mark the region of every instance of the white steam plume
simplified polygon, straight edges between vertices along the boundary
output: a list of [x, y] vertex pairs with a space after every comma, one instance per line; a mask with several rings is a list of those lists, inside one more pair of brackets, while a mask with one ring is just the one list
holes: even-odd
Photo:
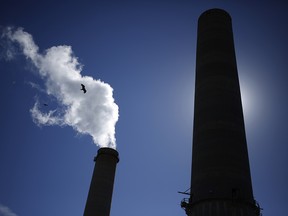
[[[32, 35], [26, 32], [21, 28], [15, 29], [11, 28], [7, 28], [1, 36], [19, 44], [23, 53], [27, 59], [31, 60], [38, 70], [40, 76], [45, 82], [46, 93], [55, 97], [60, 105], [65, 108], [60, 113], [55, 110], [50, 111], [47, 113], [42, 113], [39, 108], [39, 104], [37, 100], [34, 107], [30, 110], [35, 123], [39, 125], [68, 125], [72, 127], [78, 132], [82, 134], [88, 134], [92, 136], [94, 143], [102, 147], [107, 147], [116, 148], [115, 131], [115, 125], [118, 119], [118, 107], [113, 98], [113, 90], [110, 85], [99, 80], [96, 80], [89, 76], [81, 76], [82, 67], [74, 55], [70, 46], [54, 46], [46, 50], [43, 54], [39, 53], [39, 49], [33, 40]], [[87, 90], [85, 94], [80, 90], [82, 84], [84, 84]]]
[[12, 211], [11, 209], [6, 206], [2, 205], [1, 203], [0, 206], [0, 216], [16, 216], [18, 215], [13, 212]]

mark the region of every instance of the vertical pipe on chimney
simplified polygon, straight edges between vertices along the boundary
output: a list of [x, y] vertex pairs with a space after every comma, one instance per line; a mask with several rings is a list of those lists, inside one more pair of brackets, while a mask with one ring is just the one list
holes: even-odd
[[93, 175], [91, 182], [88, 196], [84, 212], [84, 216], [110, 216], [110, 210], [112, 198], [114, 182], [116, 167], [116, 165], [119, 161], [118, 153], [116, 150], [109, 148], [100, 148], [97, 155], [94, 160], [95, 164]]

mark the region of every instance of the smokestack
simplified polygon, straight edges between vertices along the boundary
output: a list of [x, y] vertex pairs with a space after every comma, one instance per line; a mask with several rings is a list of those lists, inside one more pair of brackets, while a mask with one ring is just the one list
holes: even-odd
[[194, 107], [193, 149], [192, 156], [192, 170], [190, 196], [189, 200], [183, 200], [180, 205], [185, 209], [187, 216], [242, 215], [246, 215], [253, 216], [260, 215], [260, 209], [253, 196], [245, 131], [240, 91], [234, 46], [231, 17], [226, 11], [219, 9], [212, 9], [205, 12], [199, 17], [198, 26], [196, 64], [195, 98]]
[[110, 216], [110, 210], [112, 198], [114, 182], [116, 168], [116, 164], [119, 162], [118, 152], [116, 150], [109, 148], [100, 148], [97, 155], [94, 160], [95, 164], [93, 175], [91, 182], [88, 196], [84, 212], [84, 216]]

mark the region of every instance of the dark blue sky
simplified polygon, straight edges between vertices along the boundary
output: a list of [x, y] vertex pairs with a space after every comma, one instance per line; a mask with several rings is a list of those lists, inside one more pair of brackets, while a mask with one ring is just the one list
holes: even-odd
[[[139, 216], [174, 215], [185, 215], [179, 204], [183, 196], [176, 192], [188, 189], [190, 184], [191, 155], [196, 41], [197, 19], [201, 13], [210, 8], [218, 7], [227, 10], [232, 17], [238, 69], [242, 89], [246, 130], [254, 194], [255, 198], [264, 209], [263, 215], [287, 216], [288, 178], [287, 167], [288, 163], [287, 126], [288, 122], [287, 83], [288, 79], [287, 52], [288, 48], [287, 5], [281, 1], [252, 1], [206, 1], [171, 0], [137, 1], [48, 1], [26, 1], [2, 1], [0, 9], [0, 25], [2, 29], [8, 26], [23, 27], [26, 32], [30, 33], [42, 53], [52, 46], [69, 45], [80, 63], [84, 65], [82, 75], [90, 76], [108, 83], [113, 87], [115, 102], [119, 105], [120, 115], [116, 128], [117, 149], [120, 155], [120, 162], [117, 167], [111, 215]], [[71, 127], [49, 126], [38, 127], [33, 121], [29, 111], [33, 106], [36, 97], [52, 106], [57, 106], [53, 100], [29, 85], [30, 81], [43, 87], [43, 83], [32, 64], [19, 54], [12, 60], [6, 62], [1, 51], [0, 69], [2, 78], [0, 87], [1, 103], [0, 121], [2, 132], [0, 138], [0, 210], [7, 207], [18, 216], [58, 216], [66, 215], [77, 216], [83, 214], [94, 164], [93, 159], [98, 148], [89, 136], [77, 134]], [[1, 50], [5, 45], [1, 40]]]

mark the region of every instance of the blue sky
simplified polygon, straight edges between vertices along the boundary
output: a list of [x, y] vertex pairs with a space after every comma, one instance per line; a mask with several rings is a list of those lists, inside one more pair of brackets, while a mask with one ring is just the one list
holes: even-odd
[[[287, 139], [288, 105], [287, 100], [288, 84], [287, 65], [288, 35], [287, 24], [288, 16], [285, 1], [252, 1], [231, 2], [225, 1], [151, 0], [127, 1], [76, 1], [72, 3], [67, 1], [30, 1], [3, 1], [0, 10], [0, 25], [2, 29], [8, 26], [21, 27], [32, 36], [41, 54], [53, 46], [67, 45], [72, 47], [74, 55], [83, 66], [81, 74], [101, 80], [112, 85], [115, 102], [119, 107], [119, 120], [116, 125], [116, 142], [120, 157], [116, 174], [111, 215], [152, 215], [185, 215], [179, 204], [184, 196], [176, 192], [188, 189], [190, 184], [192, 145], [193, 108], [197, 20], [200, 14], [210, 8], [218, 7], [227, 10], [232, 17], [237, 61], [243, 99], [246, 130], [254, 194], [255, 198], [263, 208], [263, 215], [267, 216], [272, 215], [285, 216], [288, 190], [287, 156], [288, 150]], [[34, 106], [36, 100], [49, 103], [49, 108], [41, 107], [43, 112], [58, 108], [55, 98], [48, 96], [28, 83], [35, 83], [43, 90], [44, 84], [35, 66], [19, 52], [14, 59], [7, 61], [1, 51], [0, 67], [2, 76], [0, 90], [2, 102], [0, 115], [2, 132], [0, 138], [0, 216], [40, 216], [82, 215], [84, 209], [94, 165], [93, 159], [99, 147], [94, 144], [91, 136], [79, 134], [69, 126], [39, 126], [34, 123], [29, 110]], [[7, 46], [1, 40], [1, 49]]]

